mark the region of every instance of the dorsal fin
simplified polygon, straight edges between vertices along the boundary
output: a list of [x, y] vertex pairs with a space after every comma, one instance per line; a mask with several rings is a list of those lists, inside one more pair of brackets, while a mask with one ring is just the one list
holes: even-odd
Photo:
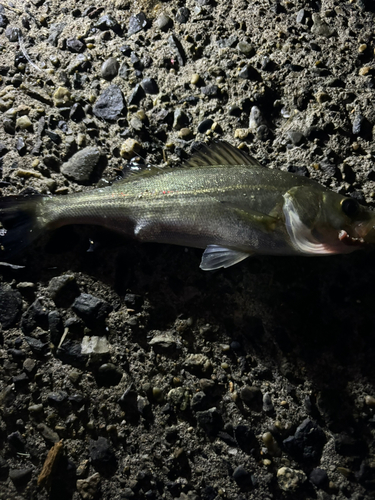
[[194, 153], [192, 157], [184, 163], [184, 166], [191, 167], [198, 167], [212, 165], [210, 166], [221, 165], [245, 165], [255, 167], [263, 167], [259, 162], [259, 161], [225, 141], [214, 141], [207, 145], [203, 143], [199, 150]]

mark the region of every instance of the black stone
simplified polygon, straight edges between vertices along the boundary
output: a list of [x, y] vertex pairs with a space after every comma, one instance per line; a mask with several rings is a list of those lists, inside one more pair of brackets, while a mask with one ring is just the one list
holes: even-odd
[[323, 488], [327, 486], [328, 484], [328, 476], [326, 471], [322, 469], [318, 468], [314, 468], [311, 472], [309, 476], [310, 481], [318, 488]]
[[4, 118], [3, 121], [3, 127], [5, 132], [11, 135], [14, 135], [15, 133], [15, 121], [9, 118]]
[[223, 427], [223, 422], [220, 412], [215, 408], [210, 408], [209, 410], [196, 412], [197, 421], [199, 425], [205, 432], [210, 438], [214, 438]]
[[239, 487], [242, 491], [247, 491], [253, 488], [253, 485], [252, 474], [246, 470], [243, 466], [239, 466], [234, 470], [233, 474], [233, 478]]
[[24, 141], [23, 137], [17, 137], [15, 147], [17, 151], [20, 156], [24, 156], [26, 154], [27, 150], [25, 140]]
[[18, 291], [14, 290], [9, 287], [5, 286], [0, 286], [0, 323], [3, 329], [7, 329], [14, 325], [19, 316], [21, 312], [22, 306], [22, 299], [21, 295]]
[[13, 377], [12, 380], [15, 385], [16, 389], [17, 389], [25, 385], [29, 382], [29, 378], [25, 372], [20, 373], [20, 374]]
[[43, 306], [39, 299], [36, 299], [27, 310], [23, 314], [21, 320], [21, 327], [24, 333], [30, 333], [38, 326], [44, 330], [48, 330], [48, 315], [49, 311]]
[[168, 42], [173, 54], [177, 61], [180, 66], [184, 66], [186, 62], [186, 55], [180, 40], [173, 34], [168, 37]]
[[185, 23], [188, 21], [190, 14], [190, 10], [186, 7], [182, 7], [178, 9], [176, 15], [176, 21], [180, 23], [181, 24]]
[[138, 32], [147, 27], [148, 22], [146, 17], [144, 13], [142, 12], [141, 12], [137, 14], [130, 17], [129, 24], [128, 35], [132, 35]]
[[96, 27], [103, 31], [107, 30], [111, 30], [117, 33], [120, 31], [120, 26], [116, 19], [112, 16], [108, 14], [101, 17], [96, 24]]
[[309, 173], [308, 169], [304, 166], [296, 166], [292, 165], [287, 167], [287, 171], [294, 174], [302, 176], [309, 177]]
[[27, 468], [23, 469], [14, 469], [10, 470], [9, 475], [10, 479], [11, 479], [15, 486], [22, 486], [26, 484], [30, 481], [32, 474], [32, 468]]
[[297, 429], [294, 435], [287, 438], [283, 441], [284, 448], [290, 455], [298, 460], [316, 461], [320, 459], [323, 447], [326, 442], [326, 438], [324, 432], [318, 425], [308, 418], [307, 417]]
[[75, 38], [71, 38], [66, 41], [66, 45], [68, 49], [69, 50], [74, 53], [80, 53], [84, 51], [85, 49], [85, 44], [81, 41]]
[[109, 303], [90, 294], [83, 293], [77, 297], [73, 303], [72, 308], [76, 314], [82, 318], [86, 323], [102, 322], [108, 315], [111, 311], [112, 307]]
[[81, 343], [76, 341], [68, 340], [63, 342], [62, 346], [57, 349], [56, 356], [59, 359], [64, 363], [78, 368], [82, 368], [85, 367], [88, 357], [82, 354], [81, 349]]
[[22, 32], [19, 28], [11, 27], [7, 27], [5, 31], [5, 35], [11, 43], [12, 42], [18, 42], [19, 38], [22, 36]]
[[57, 390], [59, 391], [52, 392], [48, 394], [48, 401], [49, 405], [54, 407], [58, 407], [62, 405], [66, 402], [68, 398], [68, 394], [65, 391], [61, 390]]
[[214, 122], [212, 119], [208, 118], [200, 122], [200, 123], [198, 126], [198, 132], [203, 133], [204, 133], [210, 129]]
[[234, 428], [234, 436], [238, 446], [241, 450], [248, 454], [252, 453], [253, 450], [257, 450], [259, 448], [259, 444], [257, 439], [254, 433], [248, 426], [244, 425], [239, 425]]
[[14, 349], [12, 348], [7, 350], [7, 353], [12, 356], [15, 360], [21, 360], [25, 358], [26, 357], [26, 353], [23, 350], [19, 349]]
[[107, 363], [100, 366], [96, 375], [96, 380], [99, 386], [109, 387], [118, 385], [122, 378], [123, 373], [121, 369], [111, 363]]
[[51, 139], [53, 143], [57, 145], [61, 144], [61, 138], [59, 134], [53, 131], [46, 129], [45, 132], [46, 135]]
[[69, 116], [70, 119], [77, 123], [81, 121], [85, 116], [85, 113], [82, 107], [79, 103], [75, 103], [70, 109]]
[[265, 125], [261, 125], [257, 128], [256, 135], [260, 141], [267, 141], [271, 136], [271, 132], [269, 128]]
[[116, 85], [111, 85], [107, 87], [99, 97], [93, 108], [94, 115], [105, 120], [116, 120], [120, 116], [124, 109], [125, 105], [123, 95], [121, 89]]
[[48, 315], [48, 327], [52, 344], [56, 346], [58, 346], [60, 342], [64, 329], [61, 317], [59, 312], [57, 311], [51, 311]]
[[304, 142], [305, 138], [303, 134], [299, 131], [291, 130], [292, 131], [288, 131], [288, 137], [292, 144], [296, 146], [299, 146]]
[[261, 77], [257, 70], [253, 67], [249, 65], [245, 65], [241, 70], [238, 75], [240, 78], [250, 80], [257, 81], [261, 80]]
[[102, 472], [112, 470], [116, 468], [117, 464], [116, 457], [114, 453], [108, 440], [104, 437], [100, 437], [96, 440], [91, 440], [89, 447], [90, 458], [93, 465], [98, 471]]
[[202, 411], [206, 410], [211, 406], [209, 397], [204, 393], [204, 392], [200, 391], [196, 393], [195, 393], [192, 399], [191, 400], [191, 409], [196, 412], [198, 411]]
[[219, 87], [216, 85], [212, 85], [208, 86], [205, 86], [200, 88], [200, 92], [204, 95], [211, 97], [217, 97], [219, 94]]
[[0, 14], [0, 28], [6, 28], [9, 23], [9, 21], [5, 14]]
[[146, 94], [158, 94], [159, 92], [159, 90], [157, 82], [152, 78], [146, 78], [142, 80], [141, 85], [143, 89]]
[[236, 105], [232, 105], [228, 108], [228, 112], [229, 116], [233, 116], [237, 117], [241, 116], [242, 111], [240, 107]]
[[66, 275], [58, 276], [51, 279], [48, 286], [48, 291], [51, 297], [55, 303], [57, 307], [69, 307], [80, 292], [74, 276], [68, 274]]
[[7, 436], [7, 440], [11, 447], [18, 452], [22, 452], [25, 450], [26, 442], [19, 431], [15, 431]]
[[49, 347], [48, 342], [43, 342], [39, 339], [36, 339], [32, 337], [26, 336], [24, 338], [27, 343], [31, 349], [34, 353], [35, 354], [43, 356], [47, 353]]

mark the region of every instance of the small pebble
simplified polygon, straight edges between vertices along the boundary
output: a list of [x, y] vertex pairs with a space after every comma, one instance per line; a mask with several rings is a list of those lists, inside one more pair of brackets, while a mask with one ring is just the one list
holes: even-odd
[[287, 492], [293, 493], [297, 491], [307, 479], [305, 474], [302, 470], [297, 470], [287, 467], [281, 467], [277, 472], [277, 478], [280, 489]]
[[113, 57], [112, 57], [104, 61], [104, 62], [101, 67], [101, 76], [106, 79], [109, 80], [113, 79], [118, 73], [119, 67], [119, 63], [117, 59]]
[[127, 159], [130, 159], [137, 155], [141, 150], [142, 149], [142, 145], [134, 139], [130, 138], [128, 138], [121, 146], [120, 152], [120, 156]]
[[164, 31], [168, 31], [168, 29], [172, 27], [173, 23], [172, 19], [167, 15], [164, 13], [163, 13], [157, 18], [156, 23], [157, 27], [161, 30]]

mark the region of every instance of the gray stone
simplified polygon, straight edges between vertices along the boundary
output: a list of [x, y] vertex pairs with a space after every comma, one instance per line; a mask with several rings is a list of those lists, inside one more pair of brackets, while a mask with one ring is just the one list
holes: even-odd
[[92, 179], [98, 175], [100, 170], [99, 166], [101, 155], [100, 150], [95, 147], [87, 147], [79, 151], [74, 155], [65, 163], [61, 167], [61, 173], [70, 179], [82, 184], [88, 184]]
[[147, 27], [148, 22], [146, 17], [144, 13], [140, 11], [140, 13], [131, 16], [129, 22], [129, 24], [128, 35], [132, 35], [138, 32]]
[[173, 25], [173, 21], [172, 20], [169, 16], [164, 13], [163, 13], [157, 18], [156, 23], [157, 27], [161, 30], [164, 31], [168, 31], [169, 28]]
[[99, 97], [96, 103], [93, 108], [94, 115], [105, 120], [116, 120], [120, 116], [124, 109], [125, 104], [122, 92], [120, 88], [116, 85], [111, 85], [105, 89]]
[[184, 50], [180, 41], [176, 36], [172, 34], [168, 38], [168, 42], [172, 52], [177, 61], [180, 66], [184, 66], [186, 61], [186, 55]]
[[118, 73], [119, 67], [119, 63], [116, 58], [112, 57], [104, 61], [104, 62], [101, 67], [101, 73], [102, 77], [108, 80], [110, 80], [114, 78]]

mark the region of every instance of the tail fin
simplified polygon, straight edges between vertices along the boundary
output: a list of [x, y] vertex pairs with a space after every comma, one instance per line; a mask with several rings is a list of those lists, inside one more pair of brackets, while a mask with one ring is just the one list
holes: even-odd
[[21, 251], [39, 235], [41, 229], [37, 225], [36, 213], [37, 207], [41, 197], [40, 195], [28, 196], [21, 196], [16, 196], [0, 197], [0, 261], [5, 261], [10, 260]]

